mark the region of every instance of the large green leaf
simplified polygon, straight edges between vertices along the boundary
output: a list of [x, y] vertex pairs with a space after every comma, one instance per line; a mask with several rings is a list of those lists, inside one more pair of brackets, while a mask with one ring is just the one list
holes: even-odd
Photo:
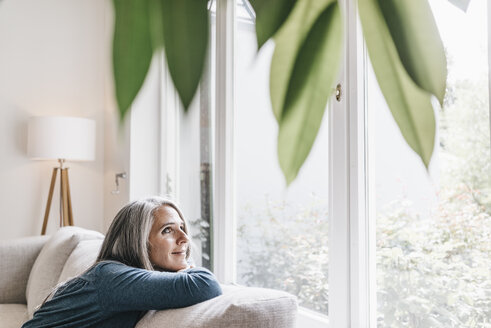
[[162, 0], [147, 0], [149, 3], [149, 25], [151, 37], [153, 52], [159, 52], [164, 46], [164, 33], [162, 11]]
[[208, 42], [208, 18], [207, 1], [201, 0], [162, 0], [162, 17], [164, 45], [167, 62], [172, 79], [185, 109], [187, 110], [195, 94], [204, 69]]
[[307, 157], [317, 136], [328, 99], [331, 94], [332, 87], [338, 74], [341, 57], [342, 39], [342, 23], [340, 10], [337, 2], [332, 2], [318, 17], [301, 47], [296, 59], [284, 103], [284, 109], [279, 123], [278, 146], [279, 161], [288, 185], [294, 180]]
[[264, 43], [274, 35], [285, 21], [290, 13], [296, 1], [297, 0], [250, 0], [250, 2], [253, 7], [256, 14], [256, 31], [258, 47], [258, 51]]
[[445, 93], [447, 72], [447, 64], [443, 45], [430, 7], [427, 0], [377, 0], [403, 65], [409, 75], [418, 86], [436, 96], [442, 106]]
[[116, 98], [120, 114], [120, 118], [123, 119], [143, 84], [149, 68], [152, 56], [152, 51], [148, 19], [149, 10], [147, 0], [113, 0], [115, 12], [115, 25], [113, 41], [113, 71], [115, 83], [115, 88]]
[[270, 74], [270, 94], [274, 115], [279, 122], [282, 114], [290, 79], [298, 52], [316, 19], [323, 11], [327, 6], [335, 0], [298, 0], [291, 14], [283, 26], [277, 33], [274, 38], [275, 44], [275, 48], [271, 63]]
[[358, 0], [360, 17], [370, 58], [380, 87], [394, 118], [397, 123], [402, 134], [408, 144], [421, 158], [426, 167], [428, 167], [433, 151], [435, 136], [435, 119], [430, 94], [415, 84], [404, 68], [395, 45], [383, 16], [377, 0]]

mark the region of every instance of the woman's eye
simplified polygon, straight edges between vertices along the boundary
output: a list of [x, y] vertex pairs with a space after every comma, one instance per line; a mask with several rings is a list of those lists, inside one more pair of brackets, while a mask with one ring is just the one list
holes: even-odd
[[165, 233], [170, 233], [171, 232], [171, 228], [167, 227], [168, 228], [164, 228], [162, 232]]

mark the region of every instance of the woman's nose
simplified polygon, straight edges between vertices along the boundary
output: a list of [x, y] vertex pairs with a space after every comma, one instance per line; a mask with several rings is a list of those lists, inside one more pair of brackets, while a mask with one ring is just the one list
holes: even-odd
[[180, 235], [177, 240], [177, 243], [180, 244], [186, 243], [189, 242], [189, 239], [187, 235], [184, 231], [180, 231]]

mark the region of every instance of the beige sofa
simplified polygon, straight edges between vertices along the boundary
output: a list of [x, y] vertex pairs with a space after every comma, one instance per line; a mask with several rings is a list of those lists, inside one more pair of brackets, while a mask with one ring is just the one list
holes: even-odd
[[[0, 241], [0, 327], [5, 328], [18, 328], [33, 315], [36, 307], [41, 303], [55, 285], [81, 273], [94, 262], [103, 240], [103, 235], [97, 232], [75, 227], [66, 227], [61, 229], [52, 236], [27, 237], [12, 240]], [[171, 327], [182, 328], [186, 327], [241, 328], [266, 327], [283, 328], [294, 327], [297, 310], [296, 298], [288, 293], [266, 289], [222, 285], [223, 295], [205, 302], [186, 308], [158, 311], [149, 311], [137, 324], [136, 328]]]

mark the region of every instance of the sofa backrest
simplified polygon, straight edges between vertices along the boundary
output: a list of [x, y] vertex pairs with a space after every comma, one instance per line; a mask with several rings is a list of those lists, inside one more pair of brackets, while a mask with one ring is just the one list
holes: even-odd
[[240, 328], [292, 328], [296, 327], [297, 303], [296, 297], [283, 291], [262, 288], [222, 285], [223, 295], [189, 307], [162, 311], [150, 311], [137, 323], [136, 328], [152, 328], [161, 327], [186, 328], [200, 328], [204, 327], [223, 328], [235, 327]]
[[11, 303], [15, 303], [26, 304], [26, 288], [29, 276], [34, 263], [42, 248], [50, 237], [48, 236], [37, 236], [35, 237], [29, 237], [0, 241], [0, 304]]
[[83, 273], [94, 264], [96, 260], [103, 242], [103, 239], [94, 239], [92, 240], [84, 240], [79, 242], [68, 258], [64, 266], [59, 278], [58, 283], [62, 283]]
[[72, 252], [81, 241], [86, 240], [101, 240], [105, 237], [97, 232], [84, 229], [77, 227], [63, 227], [58, 230], [45, 244], [35, 261], [29, 276], [26, 290], [26, 294], [28, 313], [29, 318], [32, 318], [33, 314], [36, 309], [45, 299], [51, 292], [58, 283], [61, 274], [66, 262]]

